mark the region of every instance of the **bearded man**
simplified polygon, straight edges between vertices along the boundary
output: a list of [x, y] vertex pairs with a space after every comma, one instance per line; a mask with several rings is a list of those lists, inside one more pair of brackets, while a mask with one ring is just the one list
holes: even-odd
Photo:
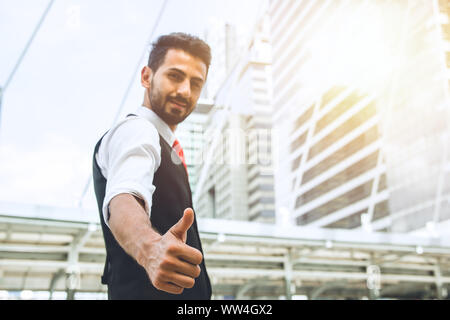
[[148, 63], [141, 71], [141, 83], [145, 90], [144, 102], [135, 113], [118, 122], [100, 139], [95, 148], [93, 162], [93, 178], [107, 254], [102, 282], [108, 286], [108, 299], [211, 299], [211, 286], [203, 258], [203, 253], [192, 204], [192, 198], [183, 151], [175, 135], [176, 128], [195, 108], [206, 80], [211, 59], [210, 47], [199, 38], [182, 33], [173, 33], [161, 37], [153, 44]]

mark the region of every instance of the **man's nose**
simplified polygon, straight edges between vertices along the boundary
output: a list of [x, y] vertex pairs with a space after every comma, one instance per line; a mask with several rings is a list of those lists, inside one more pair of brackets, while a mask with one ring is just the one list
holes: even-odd
[[178, 87], [177, 93], [185, 98], [189, 98], [191, 94], [191, 92], [190, 83], [188, 79], [187, 79], [181, 83], [180, 84]]

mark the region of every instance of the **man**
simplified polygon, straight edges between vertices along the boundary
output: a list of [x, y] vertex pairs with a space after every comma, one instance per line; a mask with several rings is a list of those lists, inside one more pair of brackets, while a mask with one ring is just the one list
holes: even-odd
[[203, 258], [203, 254], [196, 221], [192, 207], [192, 198], [184, 156], [180, 145], [174, 134], [177, 124], [183, 121], [194, 109], [206, 79], [211, 59], [209, 46], [198, 38], [182, 33], [173, 33], [159, 38], [153, 45], [148, 64], [141, 70], [141, 84], [145, 88], [144, 103], [134, 114], [129, 115], [108, 131], [96, 145], [93, 162], [94, 184], [100, 215], [107, 254], [102, 283], [108, 284], [108, 299], [210, 299], [211, 288]]

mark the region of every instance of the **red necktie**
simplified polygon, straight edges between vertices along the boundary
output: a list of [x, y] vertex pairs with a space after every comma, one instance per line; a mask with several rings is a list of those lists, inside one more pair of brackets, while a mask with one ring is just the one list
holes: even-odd
[[173, 148], [177, 153], [180, 159], [181, 159], [184, 166], [186, 170], [186, 174], [188, 172], [187, 170], [187, 166], [186, 164], [184, 155], [183, 150], [178, 140], [176, 139], [173, 144]]

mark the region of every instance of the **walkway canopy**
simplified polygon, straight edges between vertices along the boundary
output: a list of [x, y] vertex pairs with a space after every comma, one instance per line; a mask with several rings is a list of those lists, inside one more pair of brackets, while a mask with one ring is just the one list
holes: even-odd
[[[237, 298], [291, 298], [303, 294], [311, 298], [329, 297], [358, 298], [365, 296], [405, 297], [416, 292], [428, 293], [433, 297], [446, 297], [446, 290], [450, 283], [450, 237], [427, 238], [404, 234], [374, 233], [359, 231], [291, 226], [287, 227], [258, 223], [209, 219], [199, 219], [198, 225], [203, 244], [207, 268], [213, 284], [213, 295], [218, 298], [229, 296]], [[96, 214], [74, 209], [4, 204], [0, 204], [0, 290], [17, 291], [22, 290], [84, 292], [105, 292], [107, 288], [99, 283], [105, 257], [105, 252], [101, 230]]]

